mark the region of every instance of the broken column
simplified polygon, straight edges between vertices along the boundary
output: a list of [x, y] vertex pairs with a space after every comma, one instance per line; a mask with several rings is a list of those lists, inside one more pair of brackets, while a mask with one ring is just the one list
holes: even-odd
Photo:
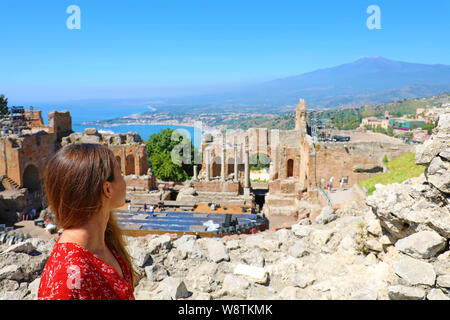
[[193, 167], [193, 179], [194, 181], [198, 181], [198, 167], [199, 166], [195, 165]]
[[234, 183], [238, 183], [238, 152], [237, 145], [236, 140], [237, 142], [237, 138], [235, 135], [234, 140]]
[[245, 168], [244, 187], [244, 194], [249, 194], [250, 182], [250, 177], [249, 158], [249, 139], [247, 135], [245, 138], [245, 162]]
[[225, 134], [223, 134], [222, 143], [222, 149], [221, 166], [221, 181], [225, 181], [225, 168], [226, 146], [226, 141]]
[[209, 148], [205, 150], [207, 151], [206, 157], [207, 155], [206, 160], [206, 181], [210, 181], [210, 164], [211, 152]]

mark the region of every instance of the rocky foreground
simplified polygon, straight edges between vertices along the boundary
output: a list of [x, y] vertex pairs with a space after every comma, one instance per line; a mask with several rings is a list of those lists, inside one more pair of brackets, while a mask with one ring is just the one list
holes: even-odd
[[[450, 112], [442, 115], [431, 139], [420, 147], [416, 155], [416, 162], [427, 166], [425, 174], [400, 184], [378, 186], [373, 195], [368, 197], [365, 204], [350, 203], [335, 212], [327, 206], [314, 221], [305, 219], [287, 229], [282, 229], [275, 232], [267, 231], [252, 235], [237, 235], [221, 238], [202, 238], [186, 235], [176, 239], [168, 235], [152, 235], [138, 238], [126, 237], [127, 247], [140, 274], [135, 291], [137, 299], [385, 299], [450, 300], [450, 253], [448, 241], [450, 237]], [[54, 244], [37, 239], [29, 239], [24, 242], [10, 246], [5, 244], [0, 244], [0, 299], [36, 299], [40, 276]]]

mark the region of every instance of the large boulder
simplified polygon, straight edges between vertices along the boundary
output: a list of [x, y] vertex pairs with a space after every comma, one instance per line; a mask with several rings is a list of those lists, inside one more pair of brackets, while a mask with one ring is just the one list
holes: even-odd
[[126, 246], [126, 248], [130, 255], [132, 259], [134, 264], [138, 267], [143, 268], [146, 266], [151, 265], [153, 261], [149, 251], [147, 249], [140, 246], [132, 246], [128, 245], [130, 246]]
[[[425, 172], [428, 181], [439, 190], [444, 193], [450, 194], [450, 161], [442, 157], [436, 156], [431, 162]], [[450, 147], [447, 151], [448, 152], [450, 151]]]
[[0, 269], [0, 281], [4, 279], [20, 281], [24, 280], [24, 275], [21, 268], [17, 265], [9, 265]]
[[247, 280], [241, 277], [235, 275], [227, 274], [224, 279], [223, 284], [223, 288], [230, 294], [234, 296], [243, 297], [245, 297], [245, 290], [250, 286], [250, 282]]
[[446, 109], [446, 113], [440, 115], [437, 126], [434, 130], [433, 134], [430, 139], [424, 142], [424, 144], [420, 145], [416, 148], [416, 164], [421, 164], [426, 165], [430, 163], [440, 152], [450, 149], [450, 109]]
[[185, 284], [181, 278], [168, 277], [161, 281], [159, 285], [156, 290], [156, 294], [159, 299], [166, 300], [175, 300], [189, 297], [190, 293], [187, 289]]
[[196, 240], [196, 236], [192, 235], [184, 235], [178, 239], [171, 244], [184, 256], [195, 259], [201, 259], [207, 256], [206, 255], [205, 253], [199, 245]]
[[396, 183], [380, 187], [374, 191], [374, 193], [366, 199], [366, 204], [371, 207], [373, 212], [380, 221], [382, 227], [395, 239], [401, 239], [420, 231], [423, 226], [428, 226], [437, 232], [442, 236], [447, 238], [450, 234], [450, 221], [449, 208], [447, 207], [446, 200], [434, 187], [429, 185], [423, 176], [415, 179], [415, 184], [408, 180], [401, 184]]
[[409, 255], [416, 258], [420, 258], [427, 259], [435, 256], [446, 248], [447, 240], [434, 231], [421, 231], [400, 240], [396, 242], [395, 246], [399, 251]]
[[317, 218], [313, 221], [319, 224], [324, 224], [322, 225], [329, 223], [334, 220], [338, 217], [334, 210], [329, 206], [325, 206], [321, 211], [320, 215], [316, 217]]
[[390, 299], [395, 300], [423, 300], [425, 297], [425, 290], [421, 289], [421, 288], [405, 286], [401, 285], [397, 285], [395, 286], [390, 286], [388, 289], [388, 294]]
[[416, 259], [406, 256], [402, 256], [400, 260], [394, 263], [393, 266], [394, 272], [408, 283], [411, 285], [427, 285], [432, 286], [435, 284], [436, 276], [433, 266], [429, 263]]
[[427, 299], [430, 300], [450, 300], [450, 297], [446, 296], [442, 291], [443, 290], [437, 289], [432, 289], [427, 295]]
[[213, 261], [214, 262], [218, 263], [222, 261], [229, 261], [230, 259], [228, 252], [228, 250], [224, 244], [220, 240], [212, 238], [206, 238], [204, 239], [208, 254], [209, 259]]
[[264, 284], [267, 283], [268, 279], [268, 273], [262, 267], [250, 266], [251, 265], [238, 264], [234, 270], [234, 274], [236, 275], [245, 277], [246, 279], [256, 283]]
[[306, 247], [304, 242], [301, 238], [300, 240], [297, 240], [294, 244], [289, 250], [290, 255], [294, 257], [295, 258], [300, 258], [304, 256], [309, 254], [309, 252]]
[[149, 280], [157, 282], [162, 280], [168, 277], [169, 276], [167, 271], [162, 264], [153, 264], [155, 265], [145, 267], [145, 273], [147, 277]]
[[13, 245], [6, 249], [3, 253], [13, 252], [20, 253], [25, 253], [29, 254], [34, 251], [35, 251], [36, 248], [35, 247], [31, 241], [27, 241], [19, 243]]

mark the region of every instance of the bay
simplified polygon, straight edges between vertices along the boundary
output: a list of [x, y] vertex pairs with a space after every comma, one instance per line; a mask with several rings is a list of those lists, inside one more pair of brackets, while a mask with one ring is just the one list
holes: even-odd
[[184, 133], [187, 137], [191, 139], [194, 146], [200, 149], [202, 130], [198, 128], [186, 126], [168, 125], [155, 125], [157, 124], [147, 125], [142, 124], [136, 125], [120, 125], [107, 127], [96, 125], [82, 125], [82, 123], [89, 122], [94, 122], [100, 120], [108, 120], [138, 114], [149, 111], [150, 107], [141, 105], [139, 106], [134, 105], [126, 106], [107, 106], [70, 104], [60, 105], [38, 105], [33, 108], [42, 111], [42, 116], [44, 123], [48, 125], [48, 113], [55, 110], [60, 112], [66, 110], [70, 112], [72, 119], [72, 130], [76, 132], [83, 132], [87, 128], [95, 128], [98, 130], [107, 131], [115, 133], [124, 133], [133, 132], [139, 134], [143, 140], [148, 140], [152, 134], [159, 133], [163, 130], [169, 128]]
[[143, 140], [148, 140], [152, 134], [156, 134], [168, 128], [179, 131], [179, 132], [184, 134], [191, 139], [194, 146], [196, 147], [200, 147], [202, 133], [200, 129], [192, 127], [179, 126], [171, 125], [120, 125], [107, 127], [91, 125], [86, 126], [80, 125], [72, 125], [72, 130], [76, 132], [83, 132], [87, 128], [95, 128], [99, 131], [104, 131], [118, 133], [124, 133], [133, 132], [139, 134]]

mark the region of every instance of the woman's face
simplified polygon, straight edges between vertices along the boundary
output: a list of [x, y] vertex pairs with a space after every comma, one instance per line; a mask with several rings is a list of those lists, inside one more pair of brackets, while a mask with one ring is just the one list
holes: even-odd
[[126, 183], [123, 177], [121, 172], [120, 165], [117, 160], [116, 162], [115, 160], [114, 177], [115, 178], [113, 182], [111, 182], [113, 192], [112, 203], [112, 207], [115, 208], [123, 206], [125, 204], [126, 196]]

